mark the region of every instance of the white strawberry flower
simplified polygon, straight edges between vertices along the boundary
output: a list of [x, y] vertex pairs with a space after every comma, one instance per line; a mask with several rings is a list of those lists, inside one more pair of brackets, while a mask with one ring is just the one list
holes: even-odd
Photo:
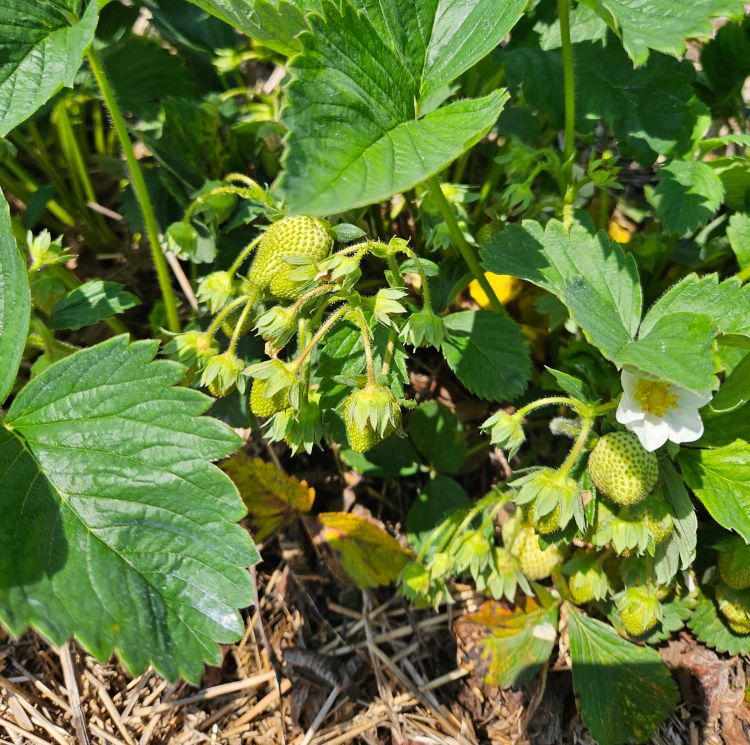
[[679, 386], [654, 379], [642, 373], [638, 373], [623, 369], [621, 377], [623, 392], [616, 414], [617, 421], [633, 432], [646, 450], [651, 452], [659, 448], [669, 440], [675, 443], [693, 442], [702, 436], [704, 428], [699, 409], [707, 404], [712, 398], [711, 392], [695, 393]]

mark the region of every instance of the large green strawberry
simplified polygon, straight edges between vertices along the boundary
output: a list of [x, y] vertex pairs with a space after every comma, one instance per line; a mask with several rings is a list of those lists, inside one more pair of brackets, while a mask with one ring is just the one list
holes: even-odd
[[299, 283], [291, 280], [289, 276], [294, 267], [286, 260], [296, 257], [302, 257], [314, 262], [324, 259], [330, 252], [334, 242], [327, 222], [321, 218], [306, 216], [296, 216], [285, 218], [271, 225], [266, 231], [258, 246], [256, 255], [248, 275], [248, 283], [259, 290], [269, 289], [276, 297], [293, 300], [299, 296]]
[[283, 388], [270, 397], [266, 395], [267, 379], [255, 378], [252, 383], [249, 401], [251, 410], [255, 416], [263, 418], [271, 416], [286, 408], [289, 404], [288, 388]]
[[720, 612], [724, 617], [733, 631], [738, 634], [750, 634], [750, 592], [734, 589], [720, 582], [715, 589], [716, 598]]
[[635, 435], [629, 432], [619, 431], [602, 436], [592, 451], [588, 463], [588, 470], [597, 489], [619, 505], [628, 506], [642, 501], [653, 490], [658, 478], [658, 462], [656, 456], [643, 448]]
[[518, 559], [519, 565], [523, 573], [529, 580], [536, 581], [549, 577], [554, 569], [562, 563], [564, 556], [559, 546], [552, 544], [545, 549], [540, 548], [538, 535], [531, 526], [522, 528], [517, 534], [510, 549], [511, 553]]
[[748, 555], [750, 551], [741, 539], [737, 538], [728, 546], [718, 554], [718, 567], [721, 578], [725, 584], [734, 589], [741, 590], [750, 588], [750, 563], [748, 563]]

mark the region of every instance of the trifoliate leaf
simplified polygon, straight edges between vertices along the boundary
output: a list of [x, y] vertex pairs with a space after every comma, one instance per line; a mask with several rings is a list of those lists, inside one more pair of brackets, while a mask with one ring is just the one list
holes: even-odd
[[0, 525], [0, 617], [15, 635], [32, 626], [57, 645], [75, 635], [87, 650], [104, 662], [115, 650], [131, 673], [140, 673], [151, 663], [163, 676], [198, 681], [205, 663], [218, 664], [221, 659], [219, 644], [238, 640], [244, 628], [237, 610], [253, 602], [247, 567], [259, 559], [248, 534], [235, 523], [246, 513], [236, 489], [227, 476], [209, 462], [228, 456], [242, 442], [226, 425], [202, 415], [211, 399], [194, 390], [177, 387], [184, 369], [174, 362], [153, 360], [158, 343], [143, 340], [129, 345], [123, 335], [64, 358], [36, 377], [17, 395], [0, 430], [0, 504], [4, 518]]
[[4, 402], [14, 384], [24, 349], [29, 327], [31, 300], [26, 265], [17, 247], [11, 225], [8, 204], [0, 190], [0, 406]]
[[121, 283], [108, 281], [92, 280], [68, 292], [52, 309], [48, 325], [54, 329], [79, 329], [110, 318], [140, 304], [140, 300], [131, 293], [126, 291]]
[[300, 481], [286, 474], [272, 463], [267, 463], [258, 458], [250, 458], [245, 451], [241, 450], [221, 464], [221, 468], [235, 483], [248, 510], [248, 517], [253, 527], [253, 533], [256, 540], [262, 542], [275, 532], [287, 526], [303, 514], [308, 513], [312, 507], [316, 492], [304, 481]]
[[611, 360], [635, 336], [641, 316], [642, 297], [635, 260], [631, 255], [627, 255], [602, 232], [593, 237], [582, 225], [574, 224], [569, 233], [559, 221], [551, 220], [545, 228], [535, 221], [524, 221], [521, 225], [511, 224], [484, 243], [481, 252], [485, 267], [493, 272], [521, 277], [554, 294], [568, 305], [577, 323], [585, 329], [595, 345]]
[[713, 599], [700, 592], [696, 607], [688, 622], [689, 627], [699, 641], [718, 652], [734, 655], [750, 655], [750, 635], [737, 634], [725, 623], [720, 615]]
[[579, 699], [582, 719], [599, 745], [621, 745], [629, 741], [644, 742], [652, 736], [661, 722], [676, 705], [679, 699], [678, 689], [667, 668], [655, 650], [637, 645], [625, 640], [611, 627], [567, 605], [569, 622], [568, 629], [574, 688]]
[[750, 444], [742, 440], [737, 440], [727, 445], [712, 449], [682, 448], [677, 457], [685, 483], [701, 501], [715, 520], [721, 525], [740, 534], [746, 542], [750, 542]]
[[495, 601], [487, 601], [474, 613], [463, 615], [455, 624], [465, 660], [464, 665], [468, 666], [489, 684], [503, 687], [518, 686], [535, 675], [551, 655], [557, 639], [558, 613], [559, 604], [545, 592], [544, 600], [521, 596], [514, 611]]
[[668, 234], [680, 236], [706, 224], [714, 215], [721, 205], [724, 195], [724, 189], [720, 176], [708, 165], [700, 161], [674, 160], [659, 170], [659, 182], [654, 191], [657, 215], [661, 218], [664, 230]]
[[712, 33], [712, 19], [722, 15], [741, 16], [743, 12], [743, 3], [739, 0], [690, 0], [690, 2], [676, 3], [671, 0], [582, 0], [600, 15], [614, 31], [621, 35], [624, 47], [635, 64], [643, 64], [649, 58], [649, 49], [681, 57], [685, 52], [687, 39], [698, 37], [710, 37]]
[[359, 587], [364, 589], [388, 584], [396, 580], [411, 556], [390, 534], [373, 522], [359, 515], [339, 512], [327, 512], [305, 519], [319, 547], [326, 546], [331, 550], [331, 569], [341, 578], [355, 583]]
[[[516, 398], [524, 391], [531, 374], [531, 365], [529, 345], [520, 328], [512, 319], [491, 311], [464, 311], [443, 317], [446, 335], [441, 346], [442, 353], [451, 368], [463, 385], [475, 395], [486, 400], [502, 401]], [[486, 373], [492, 369], [492, 376]]]
[[[2, 63], [0, 70], [0, 137], [4, 137], [13, 128], [25, 120], [39, 108], [62, 86], [72, 87], [86, 49], [93, 39], [98, 17], [98, 3], [94, 0], [74, 4], [60, 0], [17, 0], [4, 3], [0, 8], [0, 44]], [[71, 10], [85, 6], [80, 18], [74, 16]]]
[[313, 15], [308, 18], [312, 33], [299, 36], [304, 51], [292, 60], [288, 102], [281, 119], [288, 129], [285, 171], [280, 182], [292, 210], [316, 214], [333, 214], [376, 202], [412, 187], [443, 169], [455, 158], [479, 141], [497, 120], [508, 95], [500, 89], [482, 98], [456, 101], [435, 109], [446, 96], [448, 84], [495, 48], [519, 18], [526, 0], [509, 0], [500, 6], [491, 0], [477, 0], [471, 3], [402, 3], [398, 1], [345, 0], [342, 4], [323, 2], [323, 16]]

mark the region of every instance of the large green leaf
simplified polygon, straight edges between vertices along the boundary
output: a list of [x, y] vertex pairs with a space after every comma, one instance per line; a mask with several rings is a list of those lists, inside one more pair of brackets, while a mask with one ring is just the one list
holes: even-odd
[[98, 4], [96, 0], [89, 0], [81, 18], [76, 17], [82, 0], [5, 0], [0, 6], [0, 138], [39, 109], [61, 86], [72, 86], [86, 49], [93, 39], [98, 15]]
[[750, 444], [743, 440], [736, 440], [724, 446], [711, 449], [683, 448], [678, 455], [678, 460], [685, 482], [705, 506], [714, 519], [721, 525], [740, 534], [750, 544]]
[[657, 320], [646, 333], [640, 333], [637, 341], [626, 344], [616, 356], [614, 361], [620, 366], [629, 365], [660, 379], [697, 392], [708, 391], [716, 387], [712, 353], [712, 342], [716, 334], [716, 325], [708, 314], [677, 312], [665, 315]]
[[309, 16], [312, 33], [299, 37], [304, 51], [292, 61], [288, 103], [281, 118], [289, 130], [282, 183], [291, 211], [330, 214], [375, 202], [412, 187], [442, 169], [456, 157], [479, 141], [496, 121], [508, 96], [501, 90], [479, 99], [463, 100], [435, 109], [450, 94], [448, 84], [494, 48], [508, 32], [522, 13], [525, 0], [506, 0], [500, 8], [491, 0], [431, 0], [421, 3], [405, 3], [398, 0], [347, 0], [340, 5], [324, 2], [324, 16]]
[[599, 745], [620, 745], [626, 742], [645, 742], [652, 736], [661, 722], [676, 705], [679, 699], [678, 690], [667, 668], [655, 650], [626, 641], [610, 626], [588, 616], [568, 604], [568, 629], [574, 688], [579, 699], [582, 719]]
[[727, 15], [741, 16], [743, 12], [743, 0], [689, 0], [683, 3], [672, 0], [581, 0], [586, 4], [594, 8], [611, 27], [621, 35], [626, 50], [636, 64], [642, 64], [648, 59], [650, 49], [678, 56], [682, 55], [686, 50], [685, 39], [697, 37], [709, 37], [712, 33], [711, 19], [718, 16]]
[[[610, 127], [624, 153], [645, 164], [651, 164], [658, 154], [681, 154], [688, 148], [701, 106], [697, 101], [693, 85], [695, 70], [689, 62], [676, 60], [661, 54], [653, 55], [643, 67], [635, 69], [618, 41], [611, 35], [603, 41], [582, 41], [573, 45], [576, 91], [576, 131], [583, 133], [591, 132], [602, 120]], [[559, 49], [545, 50], [531, 46], [522, 46], [503, 52], [509, 86], [522, 86], [525, 97], [531, 108], [546, 114], [554, 127], [562, 128], [564, 121], [564, 102], [561, 54]], [[653, 96], [656, 89], [661, 95]]]
[[633, 257], [625, 254], [602, 232], [593, 237], [582, 225], [573, 225], [569, 233], [558, 220], [551, 220], [545, 228], [535, 221], [524, 221], [522, 225], [512, 224], [496, 234], [482, 246], [481, 253], [485, 267], [491, 272], [521, 277], [551, 292], [568, 305], [575, 320], [609, 359], [614, 360], [622, 348], [634, 338], [640, 321], [642, 298], [636, 265]]
[[227, 476], [209, 462], [229, 455], [241, 442], [226, 425], [202, 415], [211, 400], [194, 390], [176, 387], [184, 370], [171, 361], [152, 361], [158, 345], [148, 340], [129, 344], [123, 335], [61, 360], [32, 380], [16, 397], [0, 432], [0, 543], [0, 618], [16, 635], [31, 625], [57, 645], [75, 635], [92, 654], [104, 661], [116, 650], [129, 671], [140, 672], [150, 663], [165, 677], [199, 680], [204, 662], [216, 664], [221, 660], [219, 644], [238, 639], [244, 628], [237, 610], [252, 602], [252, 588], [246, 568], [257, 560], [257, 553], [246, 532], [234, 523], [245, 514], [238, 492]]
[[91, 280], [70, 291], [52, 308], [49, 321], [50, 327], [54, 329], [78, 329], [110, 318], [140, 304], [139, 298], [124, 290], [122, 283], [99, 280]]
[[657, 215], [661, 218], [664, 230], [668, 234], [679, 236], [706, 224], [715, 214], [721, 205], [724, 195], [724, 187], [720, 176], [708, 165], [700, 161], [675, 160], [659, 170], [659, 182], [654, 192]]
[[446, 336], [441, 346], [442, 353], [452, 370], [467, 389], [479, 397], [487, 400], [498, 401], [513, 399], [524, 391], [531, 375], [531, 365], [529, 345], [520, 328], [512, 319], [490, 311], [466, 311], [449, 315], [444, 318]]
[[31, 301], [26, 266], [18, 250], [11, 227], [8, 204], [0, 191], [0, 406], [4, 402], [12, 387], [19, 367], [28, 332]]
[[201, 8], [240, 30], [255, 40], [284, 55], [290, 56], [300, 51], [301, 47], [296, 37], [307, 28], [305, 13], [315, 10], [320, 11], [320, 0], [190, 0]]

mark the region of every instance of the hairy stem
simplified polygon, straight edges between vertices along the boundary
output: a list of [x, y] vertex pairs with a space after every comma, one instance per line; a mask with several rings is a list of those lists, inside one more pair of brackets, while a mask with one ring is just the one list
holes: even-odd
[[578, 460], [592, 430], [594, 422], [594, 418], [587, 418], [582, 421], [580, 433], [568, 455], [563, 463], [558, 470], [558, 473], [566, 477], [570, 471]]
[[361, 308], [356, 308], [356, 317], [361, 333], [365, 355], [368, 380], [368, 385], [375, 386], [376, 382], [370, 335], [370, 331], [364, 313]]
[[570, 0], [558, 0], [558, 9], [561, 35], [564, 89], [565, 115], [565, 127], [564, 154], [566, 179], [568, 186], [568, 191], [565, 196], [567, 201], [570, 190], [570, 177], [572, 173], [572, 163], [575, 147], [575, 87], [573, 57], [570, 28]]
[[111, 117], [113, 125], [126, 159], [131, 178], [131, 183], [143, 217], [166, 313], [168, 330], [179, 333], [180, 327], [176, 297], [171, 282], [168, 264], [161, 245], [159, 234], [159, 228], [140, 165], [135, 155], [125, 120], [98, 54], [92, 44], [87, 51], [87, 58]]
[[426, 181], [432, 198], [446, 223], [453, 241], [464, 259], [471, 273], [483, 289], [488, 298], [493, 309], [499, 312], [505, 311], [486, 277], [473, 249], [468, 243], [461, 230], [450, 206], [436, 178], [432, 177]]
[[317, 344], [337, 321], [349, 310], [349, 306], [345, 305], [334, 311], [318, 329], [299, 355], [294, 361], [293, 370], [296, 373], [300, 368], [304, 361], [314, 349]]

